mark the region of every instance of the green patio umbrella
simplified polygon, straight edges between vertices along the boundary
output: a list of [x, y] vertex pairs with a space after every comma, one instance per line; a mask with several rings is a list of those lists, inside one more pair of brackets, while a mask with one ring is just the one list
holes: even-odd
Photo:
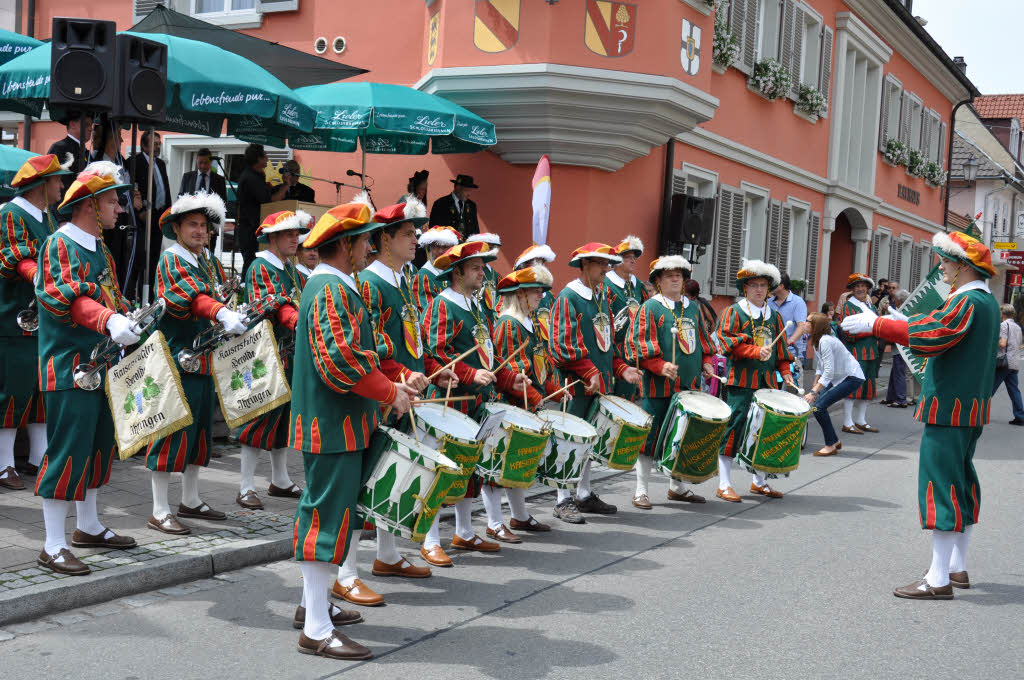
[[18, 171], [25, 162], [38, 154], [8, 145], [0, 145], [0, 199], [6, 200], [14, 194], [14, 190], [10, 185]]
[[[214, 137], [219, 136], [224, 120], [243, 117], [259, 120], [279, 130], [311, 132], [316, 113], [289, 89], [263, 68], [236, 54], [202, 42], [162, 34], [133, 34], [168, 46], [167, 122], [157, 125], [158, 129], [201, 134]], [[39, 117], [50, 93], [50, 45], [41, 45], [0, 67], [0, 109]]]
[[43, 44], [42, 41], [14, 32], [0, 29], [0, 65], [6, 63], [38, 46]]

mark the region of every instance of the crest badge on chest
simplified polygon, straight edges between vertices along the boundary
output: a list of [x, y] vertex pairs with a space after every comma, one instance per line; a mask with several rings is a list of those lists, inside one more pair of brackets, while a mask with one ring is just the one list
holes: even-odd
[[473, 334], [477, 347], [477, 351], [484, 369], [490, 371], [493, 365], [494, 349], [493, 341], [487, 326], [477, 324], [473, 329]]

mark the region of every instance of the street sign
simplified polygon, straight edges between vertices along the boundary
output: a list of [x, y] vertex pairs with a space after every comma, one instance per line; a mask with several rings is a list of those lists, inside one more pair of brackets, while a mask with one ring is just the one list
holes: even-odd
[[993, 242], [993, 248], [997, 250], [1002, 250], [1013, 251], [1017, 250], [1018, 242]]
[[1005, 251], [1001, 254], [1008, 265], [1019, 266], [1024, 265], [1024, 251], [1016, 250], [1011, 251]]

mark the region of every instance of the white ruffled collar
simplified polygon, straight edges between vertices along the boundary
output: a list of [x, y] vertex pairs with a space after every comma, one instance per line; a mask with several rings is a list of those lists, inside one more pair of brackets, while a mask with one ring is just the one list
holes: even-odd
[[[451, 302], [455, 304], [465, 311], [472, 313], [475, 311], [469, 307], [474, 298], [468, 298], [460, 292], [456, 292], [451, 286], [443, 290], [440, 295]], [[474, 303], [473, 308], [477, 307]]]
[[420, 268], [432, 273], [435, 276], [439, 276], [442, 272], [434, 266], [432, 262], [428, 261]]
[[278, 269], [285, 269], [284, 265], [282, 261], [279, 257], [269, 250], [263, 250], [256, 253], [256, 256], [264, 259], [269, 263]]
[[322, 262], [312, 271], [313, 275], [322, 274], [326, 274], [338, 277], [357, 295], [359, 294], [354, 278], [350, 275], [345, 273], [330, 265]]
[[194, 267], [198, 267], [198, 260], [195, 254], [190, 251], [179, 243], [175, 241], [167, 250], [172, 253], [183, 259]]
[[21, 195], [14, 197], [11, 201], [12, 204], [16, 205], [25, 211], [37, 221], [41, 222], [43, 215], [42, 211], [32, 204]]
[[65, 234], [79, 245], [92, 252], [96, 251], [97, 247], [96, 243], [97, 237], [87, 232], [70, 222], [68, 222], [61, 227], [58, 231]]
[[391, 286], [397, 288], [397, 282], [404, 279], [405, 271], [397, 271], [392, 269], [379, 260], [375, 260], [366, 268], [370, 271], [374, 273]]
[[771, 309], [767, 302], [760, 308], [753, 306], [745, 297], [739, 301], [738, 306], [753, 320], [759, 319], [763, 316], [766, 323], [771, 317]]
[[[652, 299], [657, 301], [670, 311], [674, 311], [674, 304], [661, 294], [660, 293], [653, 296]], [[680, 299], [684, 310], [689, 306], [690, 300], [683, 294]]]
[[847, 300], [852, 303], [859, 308], [862, 312], [866, 312], [871, 311], [871, 307], [868, 301], [863, 302], [851, 295]]
[[567, 288], [571, 289], [583, 298], [588, 301], [592, 300], [593, 296], [593, 290], [578, 278], [571, 281], [567, 284]]
[[981, 290], [987, 293], [991, 294], [991, 290], [986, 281], [982, 280], [974, 280], [958, 288], [950, 293], [950, 297], [972, 290]]

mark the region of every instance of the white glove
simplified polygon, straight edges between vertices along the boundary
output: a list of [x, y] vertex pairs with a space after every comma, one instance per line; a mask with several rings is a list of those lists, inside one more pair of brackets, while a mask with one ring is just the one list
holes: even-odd
[[118, 344], [124, 346], [132, 345], [138, 343], [141, 335], [135, 332], [137, 330], [131, 320], [127, 317], [121, 314], [113, 314], [105, 325], [111, 339]]
[[841, 326], [844, 331], [851, 334], [872, 334], [874, 322], [878, 318], [877, 314], [871, 311], [864, 312], [847, 316], [842, 320]]
[[895, 320], [902, 321], [908, 321], [908, 317], [904, 314], [894, 308], [890, 307], [888, 314], [889, 317]]
[[232, 334], [237, 335], [245, 333], [248, 329], [244, 322], [244, 316], [225, 307], [220, 310], [216, 316], [217, 321], [223, 325], [226, 331]]

